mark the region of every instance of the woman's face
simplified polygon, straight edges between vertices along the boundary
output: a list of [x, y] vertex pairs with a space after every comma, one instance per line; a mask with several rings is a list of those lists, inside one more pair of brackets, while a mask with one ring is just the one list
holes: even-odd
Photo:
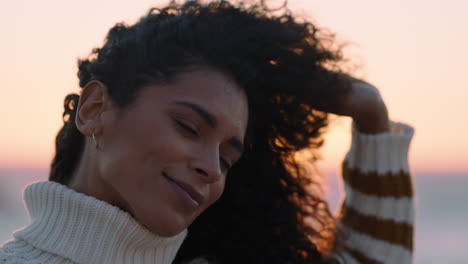
[[219, 199], [223, 191], [227, 172], [230, 166], [240, 158], [248, 119], [248, 108], [246, 96], [230, 77], [217, 71], [206, 69], [200, 69], [195, 71], [182, 73], [178, 75], [173, 83], [165, 85], [151, 85], [144, 87], [134, 103], [117, 114], [103, 114], [105, 121], [101, 133], [97, 136], [98, 147], [96, 158], [98, 179], [95, 184], [100, 184], [106, 193], [105, 200], [128, 212], [153, 233], [164, 236], [171, 236], [180, 232], [191, 224], [198, 215]]

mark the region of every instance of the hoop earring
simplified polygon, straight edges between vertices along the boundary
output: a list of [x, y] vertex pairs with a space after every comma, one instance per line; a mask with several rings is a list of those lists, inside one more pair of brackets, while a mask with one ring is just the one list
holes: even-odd
[[94, 141], [96, 149], [98, 148], [98, 146], [94, 133], [92, 133], [92, 137]]

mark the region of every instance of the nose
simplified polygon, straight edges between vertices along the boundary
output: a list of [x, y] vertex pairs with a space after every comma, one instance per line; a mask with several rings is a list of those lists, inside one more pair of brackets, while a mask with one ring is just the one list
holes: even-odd
[[222, 176], [221, 166], [219, 158], [219, 152], [214, 150], [209, 151], [205, 150], [206, 151], [199, 152], [195, 159], [192, 160], [191, 165], [191, 169], [194, 170], [197, 175], [205, 182], [209, 184], [216, 182], [220, 180]]

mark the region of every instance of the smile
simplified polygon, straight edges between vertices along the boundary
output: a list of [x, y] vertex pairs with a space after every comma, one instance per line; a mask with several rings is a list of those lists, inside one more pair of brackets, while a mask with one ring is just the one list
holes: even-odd
[[194, 209], [197, 209], [203, 201], [204, 200], [203, 196], [199, 193], [190, 185], [170, 177], [164, 172], [163, 171], [162, 175], [174, 189], [176, 193], [178, 193], [185, 202], [189, 206]]

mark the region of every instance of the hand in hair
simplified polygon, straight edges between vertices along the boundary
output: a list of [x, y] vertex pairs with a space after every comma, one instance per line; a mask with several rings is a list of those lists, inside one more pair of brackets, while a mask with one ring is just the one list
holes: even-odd
[[389, 118], [387, 108], [377, 88], [371, 84], [358, 79], [352, 78], [352, 82], [351, 89], [344, 95], [337, 97], [336, 101], [324, 108], [319, 110], [335, 114], [352, 117], [355, 124], [362, 133], [372, 134], [386, 132], [389, 128]]

